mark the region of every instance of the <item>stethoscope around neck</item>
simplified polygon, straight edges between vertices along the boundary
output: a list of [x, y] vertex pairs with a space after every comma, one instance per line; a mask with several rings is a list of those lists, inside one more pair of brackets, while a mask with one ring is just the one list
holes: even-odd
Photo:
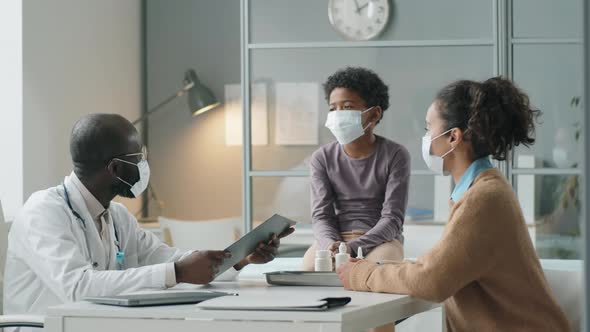
[[[85, 220], [81, 216], [78, 212], [73, 209], [65, 183], [62, 184], [64, 192], [64, 198], [70, 210], [74, 216], [80, 223], [82, 227], [84, 235], [90, 262], [92, 265], [93, 269], [98, 267], [98, 263], [93, 259], [88, 238]], [[116, 226], [113, 220], [113, 226], [115, 238], [114, 243], [117, 249], [116, 254], [116, 261], [118, 269], [121, 270], [123, 269], [124, 259], [125, 258], [124, 251], [122, 251]]]

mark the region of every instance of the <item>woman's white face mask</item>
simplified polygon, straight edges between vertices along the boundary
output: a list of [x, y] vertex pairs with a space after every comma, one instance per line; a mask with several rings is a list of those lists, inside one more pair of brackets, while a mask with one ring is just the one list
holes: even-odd
[[437, 139], [452, 131], [452, 128], [443, 133], [433, 138], [432, 139], [430, 134], [426, 134], [422, 139], [422, 154], [423, 158], [429, 169], [436, 173], [440, 175], [448, 176], [450, 173], [444, 170], [444, 158], [449, 154], [454, 151], [455, 148], [453, 148], [443, 155], [441, 156], [437, 156], [432, 154], [431, 149], [432, 142]]
[[362, 114], [371, 110], [375, 107], [373, 106], [363, 111], [357, 110], [352, 110], [330, 111], [327, 118], [325, 125], [332, 133], [340, 144], [343, 145], [348, 144], [362, 136], [363, 136], [366, 130], [372, 123], [367, 124], [367, 126], [363, 127], [362, 122]]

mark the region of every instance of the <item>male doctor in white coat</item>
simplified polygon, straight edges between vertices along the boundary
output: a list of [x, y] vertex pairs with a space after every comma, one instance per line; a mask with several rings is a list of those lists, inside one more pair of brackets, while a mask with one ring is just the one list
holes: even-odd
[[[151, 233], [139, 227], [133, 215], [121, 204], [110, 201], [117, 196], [136, 198], [147, 188], [150, 172], [138, 133], [130, 122], [121, 116], [112, 114], [93, 114], [84, 117], [75, 124], [71, 135], [70, 150], [75, 170], [58, 186], [34, 193], [28, 200], [13, 223], [9, 236], [4, 286], [4, 307], [7, 314], [44, 314], [49, 306], [76, 301], [88, 296], [106, 296], [149, 288], [164, 289], [180, 283], [205, 284], [211, 282], [215, 273], [227, 254], [223, 251], [204, 251], [190, 252], [167, 246]], [[290, 229], [262, 244], [255, 251], [235, 266], [236, 271], [250, 263], [267, 263], [276, 255], [280, 237], [290, 234], [294, 229]]]

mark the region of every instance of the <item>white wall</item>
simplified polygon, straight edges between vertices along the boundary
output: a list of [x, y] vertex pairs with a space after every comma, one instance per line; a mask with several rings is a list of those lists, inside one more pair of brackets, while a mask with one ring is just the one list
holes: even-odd
[[71, 161], [69, 153], [69, 138], [72, 124], [83, 115], [96, 112], [119, 113], [132, 120], [140, 115], [141, 6], [139, 0], [55, 0], [49, 1], [23, 0], [23, 30], [24, 112], [23, 116], [24, 148], [24, 199], [35, 191], [59, 184], [71, 170]]
[[[242, 146], [225, 146], [225, 105], [194, 118], [190, 116], [185, 98], [179, 98], [150, 118], [149, 138], [150, 160], [153, 187], [165, 205], [163, 210], [151, 209], [151, 214], [159, 214], [176, 219], [191, 220], [207, 220], [241, 216], [241, 180]], [[195, 0], [155, 1], [147, 1], [148, 106], [153, 107], [179, 88], [186, 68], [194, 68], [202, 82], [206, 84], [220, 101], [224, 103], [224, 84], [235, 84], [240, 82], [240, 3], [236, 0], [224, 0], [206, 1]]]
[[22, 205], [23, 187], [22, 120], [22, 5], [21, 0], [2, 0], [0, 4], [0, 74], [0, 99], [2, 103], [0, 110], [0, 149], [3, 158], [2, 169], [0, 173], [0, 200], [4, 208], [6, 219], [11, 220], [18, 209]]

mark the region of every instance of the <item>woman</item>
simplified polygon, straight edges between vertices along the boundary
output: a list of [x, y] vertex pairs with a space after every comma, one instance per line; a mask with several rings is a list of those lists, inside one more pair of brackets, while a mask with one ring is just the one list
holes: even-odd
[[540, 112], [531, 109], [529, 98], [510, 81], [500, 78], [492, 78], [484, 82], [460, 81], [451, 84], [441, 90], [426, 114], [427, 133], [423, 140], [422, 153], [427, 165], [435, 172], [452, 175], [456, 185], [451, 197], [452, 210], [442, 239], [426, 254], [415, 261], [371, 263], [354, 259], [337, 271], [346, 288], [354, 290], [406, 294], [437, 302], [444, 302], [447, 331], [570, 331], [569, 323], [554, 298], [545, 278], [527, 230], [519, 204], [511, 186], [500, 172], [492, 167], [488, 156], [503, 161], [512, 147], [519, 145], [530, 146], [534, 141], [535, 121]]
[[345, 242], [348, 253], [355, 257], [359, 247], [370, 261], [403, 259], [402, 228], [407, 201], [410, 170], [410, 155], [404, 147], [373, 132], [389, 105], [388, 88], [376, 74], [368, 69], [350, 67], [338, 71], [328, 78], [324, 86], [326, 98], [330, 108], [326, 125], [336, 137], [336, 141], [321, 147], [312, 156], [310, 162], [313, 230], [316, 243], [305, 253], [303, 270], [313, 271], [316, 249], [337, 251], [341, 242]]

